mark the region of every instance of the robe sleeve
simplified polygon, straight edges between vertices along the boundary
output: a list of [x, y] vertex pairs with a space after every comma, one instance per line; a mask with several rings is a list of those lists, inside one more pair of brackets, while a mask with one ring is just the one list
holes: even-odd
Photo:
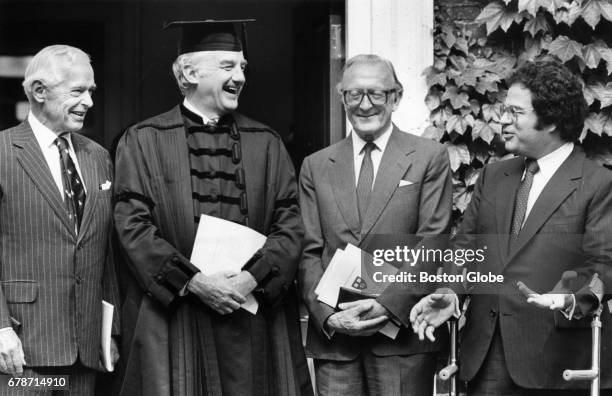
[[298, 261], [301, 251], [301, 246], [303, 235], [303, 228], [298, 204], [297, 187], [294, 168], [287, 152], [281, 140], [277, 138], [269, 147], [269, 175], [268, 185], [270, 189], [268, 192], [275, 200], [269, 204], [268, 210], [272, 211], [272, 219], [265, 245], [249, 260], [243, 268], [251, 273], [258, 283], [255, 294], [262, 302], [273, 304], [278, 303], [294, 281]]
[[168, 307], [178, 298], [187, 283], [199, 270], [169, 242], [161, 237], [155, 222], [155, 207], [147, 164], [147, 159], [142, 150], [138, 137], [138, 130], [134, 128], [128, 130], [120, 140], [116, 152], [115, 202], [114, 215], [119, 241], [128, 258], [128, 265], [147, 295]]

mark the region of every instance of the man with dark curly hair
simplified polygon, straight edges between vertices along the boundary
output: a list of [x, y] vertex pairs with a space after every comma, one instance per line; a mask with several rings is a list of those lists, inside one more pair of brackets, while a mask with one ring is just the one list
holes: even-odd
[[[482, 170], [453, 247], [457, 249], [486, 249], [485, 261], [467, 270], [503, 275], [503, 283], [473, 283], [460, 345], [460, 378], [468, 383], [468, 395], [586, 395], [589, 381], [567, 383], [562, 376], [564, 369], [585, 369], [591, 366], [591, 314], [599, 305], [603, 286], [598, 276], [609, 273], [612, 260], [612, 173], [588, 158], [576, 143], [583, 127], [587, 107], [579, 80], [558, 61], [545, 60], [523, 64], [508, 80], [509, 90], [505, 101], [503, 119], [507, 122], [502, 135], [507, 151], [517, 154], [515, 158], [487, 165]], [[452, 316], [457, 314], [467, 292], [454, 283], [421, 300], [411, 311], [412, 326], [422, 339]], [[602, 394], [609, 394], [612, 383], [612, 326], [611, 306], [606, 304], [602, 314], [603, 330], [601, 381]], [[457, 272], [457, 266], [449, 265], [449, 271]]]

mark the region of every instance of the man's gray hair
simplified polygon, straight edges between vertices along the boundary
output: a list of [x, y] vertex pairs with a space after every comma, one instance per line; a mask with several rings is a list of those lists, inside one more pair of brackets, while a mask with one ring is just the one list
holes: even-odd
[[360, 54], [355, 56], [354, 56], [347, 60], [343, 68], [342, 75], [342, 79], [337, 85], [337, 89], [339, 94], [343, 88], [342, 81], [347, 71], [352, 67], [356, 65], [360, 65], [364, 64], [373, 65], [377, 64], [382, 65], [389, 70], [393, 77], [395, 85], [395, 89], [399, 92], [403, 92], [403, 86], [399, 80], [396, 73], [393, 65], [391, 61], [385, 58], [378, 55], [372, 54]]
[[52, 87], [60, 83], [63, 77], [58, 70], [58, 64], [62, 62], [69, 65], [74, 63], [78, 59], [85, 59], [90, 63], [90, 56], [86, 53], [78, 48], [66, 45], [52, 45], [46, 47], [41, 50], [32, 58], [25, 71], [23, 85], [24, 91], [29, 101], [32, 102], [32, 86], [35, 81], [41, 81], [46, 87]]
[[188, 93], [196, 88], [196, 84], [191, 83], [186, 79], [185, 74], [185, 67], [189, 65], [193, 67], [198, 63], [198, 59], [202, 54], [202, 52], [192, 52], [179, 55], [173, 63], [172, 68], [177, 84], [183, 96], [186, 96]]

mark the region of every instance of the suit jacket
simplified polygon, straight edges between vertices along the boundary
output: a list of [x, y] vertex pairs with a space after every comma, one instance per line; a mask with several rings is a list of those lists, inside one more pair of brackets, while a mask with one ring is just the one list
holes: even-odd
[[[0, 327], [11, 327], [11, 317], [22, 324], [16, 331], [22, 343], [28, 366], [71, 366], [78, 357], [85, 366], [97, 369], [101, 367], [99, 361], [101, 330], [101, 306], [103, 298], [114, 305], [118, 312], [118, 292], [113, 265], [110, 238], [112, 227], [111, 198], [112, 189], [101, 190], [100, 185], [113, 179], [109, 153], [94, 142], [78, 134], [72, 134], [73, 146], [78, 160], [87, 194], [80, 232], [76, 235], [61, 197], [39, 145], [28, 123], [24, 122], [16, 127], [0, 132], [0, 261]], [[118, 334], [117, 314], [113, 323], [113, 333]]]
[[[575, 271], [580, 275], [570, 286], [578, 296], [586, 292], [585, 285], [595, 272], [603, 274], [612, 262], [612, 173], [587, 158], [577, 146], [548, 182], [535, 203], [512, 249], [508, 247], [515, 197], [523, 172], [523, 158], [516, 158], [488, 165], [482, 170], [454, 244], [455, 248], [486, 248], [485, 260], [475, 269], [504, 275], [504, 284], [483, 283], [475, 284], [466, 314], [467, 321], [461, 335], [460, 360], [460, 377], [464, 380], [472, 380], [483, 363], [497, 324], [502, 338], [507, 367], [514, 382], [522, 387], [551, 389], [588, 386], [588, 382], [569, 384], [562, 379], [563, 369], [589, 368], [591, 339], [590, 318], [568, 321], [561, 314], [537, 308], [527, 303], [525, 297], [519, 293], [516, 282], [521, 281], [539, 294], [552, 290], [565, 271]], [[603, 387], [610, 387], [612, 366], [610, 312], [607, 307], [602, 316], [603, 326], [602, 359]]]
[[[414, 234], [421, 236], [443, 234], [449, 232], [452, 200], [451, 176], [448, 155], [445, 148], [438, 143], [402, 132], [394, 126], [377, 172], [367, 213], [360, 225], [357, 207], [352, 140], [349, 136], [342, 141], [311, 155], [304, 160], [300, 176], [300, 201], [306, 233], [304, 250], [298, 272], [298, 279], [303, 297], [310, 315], [306, 348], [310, 356], [321, 359], [352, 360], [360, 353], [361, 346], [369, 348], [378, 355], [401, 355], [439, 350], [442, 337], [435, 344], [419, 342], [409, 329], [402, 328], [395, 341], [379, 334], [366, 338], [335, 334], [330, 340], [323, 332], [323, 326], [326, 320], [335, 310], [318, 301], [314, 291], [332, 256], [338, 248], [343, 249], [349, 243], [371, 250], [367, 243], [370, 236], [384, 235], [381, 239], [393, 240], [395, 236]], [[410, 309], [428, 289], [417, 290], [407, 284], [392, 284], [378, 299], [394, 316], [408, 326]], [[398, 187], [402, 179], [413, 184]]]

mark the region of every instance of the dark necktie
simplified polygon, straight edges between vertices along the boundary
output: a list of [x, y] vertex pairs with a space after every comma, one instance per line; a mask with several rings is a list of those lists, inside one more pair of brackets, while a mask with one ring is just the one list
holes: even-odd
[[367, 142], [363, 148], [364, 156], [361, 166], [357, 186], [357, 195], [358, 207], [360, 222], [364, 219], [367, 209], [369, 203], [370, 195], [374, 178], [374, 170], [371, 155], [372, 151], [378, 147], [372, 142]]
[[85, 200], [85, 191], [75, 165], [69, 154], [69, 145], [64, 133], [56, 138], [55, 143], [58, 148], [60, 156], [60, 161], [62, 173], [62, 182], [64, 190], [64, 201], [68, 211], [70, 219], [74, 222], [75, 232], [78, 234], [81, 222]]
[[525, 217], [529, 194], [533, 181], [534, 175], [538, 172], [539, 168], [537, 161], [528, 158], [525, 162], [525, 168], [526, 168], [524, 177], [519, 186], [516, 197], [514, 208], [514, 212], [512, 220], [511, 236], [510, 241], [510, 247], [516, 240], [522, 227]]

